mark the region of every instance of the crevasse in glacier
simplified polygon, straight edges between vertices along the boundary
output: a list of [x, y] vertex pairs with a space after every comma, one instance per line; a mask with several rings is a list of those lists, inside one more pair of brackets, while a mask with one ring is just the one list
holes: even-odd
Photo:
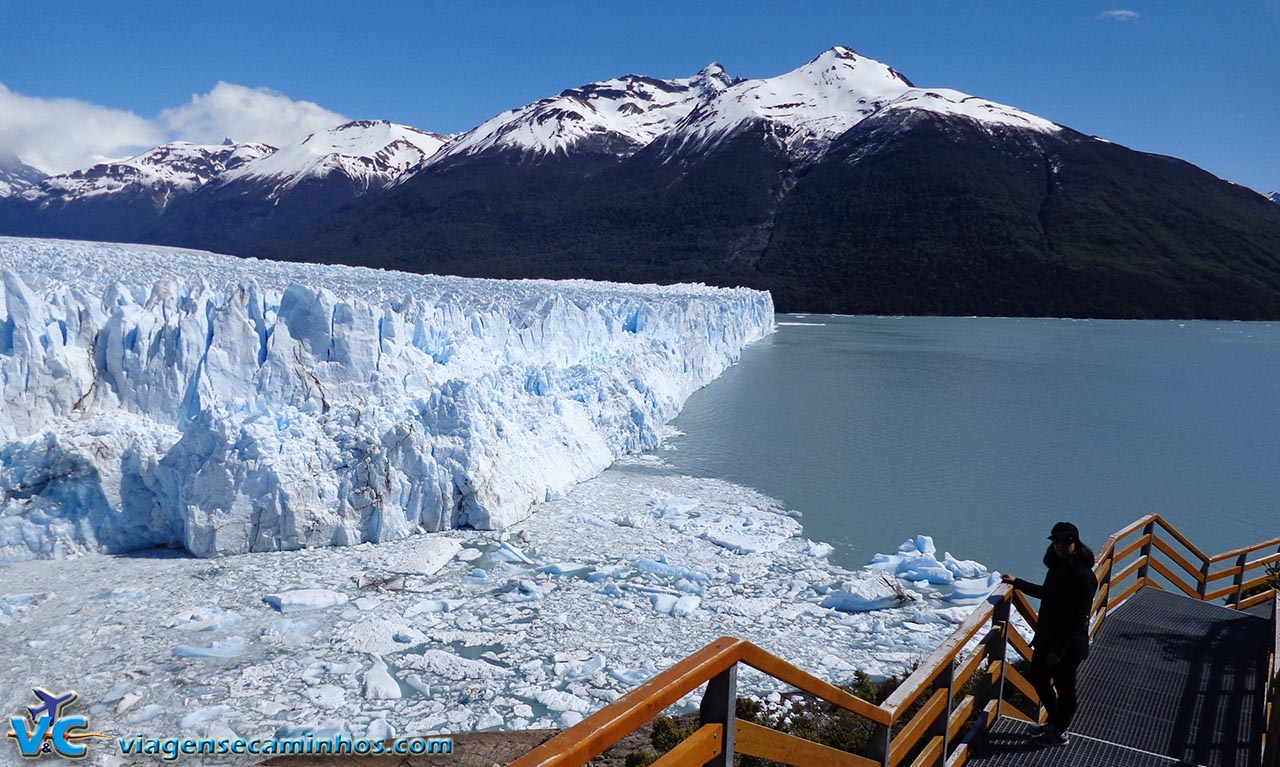
[[768, 293], [690, 285], [662, 287], [567, 281], [500, 281], [420, 276], [343, 267], [263, 262], [167, 248], [0, 238], [0, 386], [4, 398], [0, 418], [0, 561], [65, 556], [84, 551], [118, 552], [158, 545], [180, 545], [200, 556], [389, 540], [450, 527], [500, 528], [529, 515], [533, 506], [600, 472], [619, 456], [655, 446], [658, 427], [673, 417], [690, 394], [719, 375], [750, 342], [772, 332], [774, 310]]

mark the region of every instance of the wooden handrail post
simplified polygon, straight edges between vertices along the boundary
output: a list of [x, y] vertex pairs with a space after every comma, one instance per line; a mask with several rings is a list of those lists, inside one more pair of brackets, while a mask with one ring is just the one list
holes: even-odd
[[879, 763], [884, 767], [888, 767], [891, 763], [892, 727], [884, 724], [876, 724], [868, 748], [868, 756]]
[[1207, 593], [1209, 580], [1210, 563], [1206, 561], [1202, 566], [1200, 573], [1201, 577], [1197, 590], [1201, 600], [1204, 601]]
[[1140, 549], [1141, 564], [1138, 573], [1138, 581], [1143, 584], [1148, 578], [1150, 558], [1151, 558], [1152, 543], [1155, 533], [1155, 522], [1153, 521], [1146, 524], [1143, 529], [1143, 536], [1147, 537], [1147, 541]]
[[995, 717], [1000, 717], [1003, 704], [1003, 694], [1005, 683], [1006, 671], [1005, 662], [1006, 662], [1012, 603], [1012, 591], [993, 608], [992, 626], [998, 629], [998, 640], [992, 644], [989, 650], [989, 662], [1001, 662], [1000, 673], [996, 688], [995, 695], [997, 702]]
[[706, 767], [733, 767], [737, 692], [737, 665], [736, 663], [708, 681], [706, 690], [702, 699], [699, 712], [701, 724], [723, 724], [723, 740], [720, 754], [707, 763]]
[[1237, 571], [1233, 583], [1236, 587], [1235, 598], [1233, 608], [1239, 610], [1242, 599], [1245, 576], [1245, 566], [1247, 563], [1247, 553], [1241, 553], [1237, 559], [1236, 565]]
[[1115, 558], [1116, 546], [1114, 542], [1108, 555], [1109, 563], [1106, 573], [1101, 584], [1099, 584], [1099, 589], [1105, 589], [1105, 596], [1100, 606], [1100, 617], [1098, 627], [1099, 631], [1103, 622], [1104, 623], [1109, 612], [1112, 596], [1110, 587], [1115, 570], [1116, 564]]
[[955, 672], [955, 660], [951, 659], [947, 664], [946, 668], [935, 680], [933, 686], [935, 690], [945, 688], [947, 692], [946, 704], [930, 728], [926, 737], [942, 736], [943, 744], [936, 767], [944, 767], [950, 747], [949, 724], [955, 696], [954, 684]]

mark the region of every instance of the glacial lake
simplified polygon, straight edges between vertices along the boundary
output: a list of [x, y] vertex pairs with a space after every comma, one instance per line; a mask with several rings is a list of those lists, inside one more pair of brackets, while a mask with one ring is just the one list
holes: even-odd
[[739, 364], [689, 399], [658, 455], [676, 473], [728, 480], [763, 492], [802, 514], [806, 537], [834, 544], [833, 562], [854, 569], [918, 533], [933, 535], [939, 550], [1039, 581], [1047, 531], [1058, 520], [1074, 521], [1095, 550], [1114, 532], [1145, 513], [1160, 512], [1209, 555], [1280, 534], [1280, 323], [958, 318], [891, 318], [779, 314], [776, 334], [746, 349]]

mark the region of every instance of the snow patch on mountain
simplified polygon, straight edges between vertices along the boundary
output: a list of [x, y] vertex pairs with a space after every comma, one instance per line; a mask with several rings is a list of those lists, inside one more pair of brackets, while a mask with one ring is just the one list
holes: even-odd
[[21, 194], [22, 198], [45, 206], [56, 201], [64, 203], [131, 192], [151, 195], [157, 208], [166, 208], [174, 193], [188, 193], [196, 191], [224, 172], [274, 152], [274, 147], [258, 143], [237, 144], [229, 141], [219, 146], [199, 145], [181, 141], [169, 143], [128, 159], [97, 164], [87, 169], [50, 177]]
[[768, 293], [690, 285], [664, 287], [571, 281], [504, 281], [422, 276], [344, 267], [256, 261], [170, 248], [0, 238], [0, 386], [5, 404], [0, 419], [0, 561], [177, 544], [200, 556], [386, 541], [452, 527], [502, 528], [529, 515], [535, 504], [559, 497], [621, 456], [656, 446], [662, 425], [675, 416], [688, 396], [732, 364], [743, 346], [772, 332], [773, 308]]
[[949, 89], [912, 89], [887, 104], [885, 110], [919, 109], [940, 114], [964, 117], [983, 125], [995, 125], [1027, 129], [1043, 133], [1051, 133], [1061, 130], [1059, 126], [1048, 120], [1018, 109]]
[[442, 151], [432, 163], [455, 157], [505, 149], [540, 155], [563, 153], [573, 149], [628, 155], [667, 132], [695, 108], [737, 82], [718, 64], [712, 63], [691, 78], [667, 80], [631, 75], [589, 84], [496, 116], [458, 138]]
[[0, 199], [12, 196], [31, 188], [47, 177], [45, 173], [24, 163], [14, 154], [0, 150]]
[[274, 198], [309, 179], [317, 179], [339, 174], [355, 182], [362, 191], [379, 190], [395, 184], [418, 169], [446, 143], [446, 137], [386, 121], [354, 121], [329, 130], [314, 133], [299, 143], [285, 146], [270, 154], [230, 170], [220, 180], [220, 184], [229, 184], [240, 180], [269, 187], [268, 197]]
[[819, 158], [833, 140], [866, 118], [885, 109], [919, 109], [968, 118], [982, 123], [1008, 125], [1044, 131], [1058, 130], [1053, 123], [1015, 109], [946, 89], [920, 89], [887, 65], [861, 55], [845, 47], [838, 45], [791, 72], [771, 78], [740, 81], [697, 108], [665, 138], [668, 148], [681, 153], [707, 151], [742, 130], [761, 125], [793, 157], [810, 160]]

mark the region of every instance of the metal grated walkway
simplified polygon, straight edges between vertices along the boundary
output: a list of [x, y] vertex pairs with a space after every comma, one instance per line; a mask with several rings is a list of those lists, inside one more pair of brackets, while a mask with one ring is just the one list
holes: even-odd
[[1031, 730], [1026, 723], [1002, 717], [988, 734], [987, 746], [983, 756], [970, 760], [968, 764], [999, 765], [1003, 767], [1060, 767], [1064, 765], [1088, 767], [1195, 767], [1190, 763], [1073, 733], [1067, 746], [1043, 747], [1029, 741]]
[[1106, 619], [1080, 672], [1081, 704], [1071, 728], [1075, 741], [1068, 747], [1032, 749], [1019, 722], [1000, 721], [976, 763], [991, 765], [1164, 765], [1191, 764], [1206, 767], [1244, 767], [1260, 761], [1259, 733], [1262, 726], [1270, 620], [1160, 590], [1149, 588], [1139, 591]]

